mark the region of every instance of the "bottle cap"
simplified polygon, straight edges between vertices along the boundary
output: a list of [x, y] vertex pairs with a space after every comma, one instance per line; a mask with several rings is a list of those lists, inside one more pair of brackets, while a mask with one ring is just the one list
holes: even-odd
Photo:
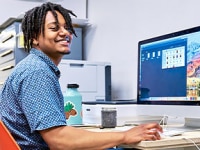
[[67, 88], [79, 88], [79, 85], [77, 84], [67, 84]]

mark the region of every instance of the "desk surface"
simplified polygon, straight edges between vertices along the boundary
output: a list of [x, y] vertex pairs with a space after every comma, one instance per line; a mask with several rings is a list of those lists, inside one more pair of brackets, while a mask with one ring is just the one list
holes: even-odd
[[200, 144], [200, 131], [197, 131], [193, 132], [187, 132], [182, 134], [184, 135], [178, 136], [163, 138], [161, 140], [153, 141], [143, 141], [137, 144], [124, 145], [120, 145], [120, 147], [129, 148], [135, 148], [147, 150], [154, 150], [159, 149], [174, 148], [185, 147], [194, 146], [194, 141], [196, 144]]
[[[146, 150], [154, 150], [159, 149], [159, 150], [163, 149], [176, 148], [185, 147], [194, 146], [194, 143], [192, 142], [195, 142], [195, 144], [200, 145], [200, 130], [194, 130], [192, 131], [187, 131], [183, 133], [183, 134], [179, 136], [167, 137], [160, 139], [162, 140], [152, 141], [143, 141], [137, 144], [121, 145], [118, 147], [129, 148], [134, 148]], [[87, 130], [100, 132], [113, 131], [122, 131], [131, 128], [130, 126], [127, 126], [123, 127], [118, 127], [111, 129], [105, 129], [91, 128], [87, 128]], [[184, 125], [179, 125], [182, 126]]]

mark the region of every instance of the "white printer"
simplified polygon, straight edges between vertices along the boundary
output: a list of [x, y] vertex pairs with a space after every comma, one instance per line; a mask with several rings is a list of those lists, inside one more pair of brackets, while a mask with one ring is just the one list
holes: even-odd
[[111, 64], [108, 62], [94, 62], [82, 60], [76, 60], [62, 59], [58, 67], [61, 72], [61, 76], [59, 80], [61, 87], [62, 92], [66, 91], [67, 84], [74, 83], [79, 84], [79, 89], [78, 89], [82, 96], [82, 101], [104, 101], [111, 100]]

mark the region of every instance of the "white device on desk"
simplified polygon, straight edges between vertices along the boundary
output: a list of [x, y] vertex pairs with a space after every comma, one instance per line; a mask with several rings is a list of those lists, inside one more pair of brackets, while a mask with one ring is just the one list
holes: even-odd
[[117, 114], [117, 126], [130, 125], [137, 125], [143, 123], [151, 122], [155, 122], [159, 123], [163, 117], [164, 116], [152, 116], [148, 115], [144, 116], [138, 116], [137, 113], [137, 105], [132, 103], [132, 104], [127, 102], [127, 105], [126, 103], [122, 104], [100, 104], [82, 104], [83, 118], [83, 124], [90, 124], [101, 125], [102, 117], [101, 119], [101, 114], [102, 108], [108, 107], [111, 108], [111, 107], [116, 108]]
[[[101, 115], [102, 108], [108, 107], [112, 107], [116, 108], [117, 114], [117, 126], [121, 126], [125, 124], [125, 121], [130, 120], [133, 116], [134, 113], [135, 115], [134, 108], [134, 104], [125, 104], [119, 105], [113, 104], [115, 105], [105, 104], [84, 104], [82, 105], [83, 117], [83, 124], [92, 124], [101, 125], [101, 120], [102, 122]], [[130, 109], [131, 107], [133, 108], [131, 113], [127, 113], [126, 111], [128, 106]]]
[[79, 89], [78, 89], [82, 96], [82, 101], [94, 101], [99, 100], [104, 101], [111, 100], [111, 64], [108, 62], [95, 62], [80, 60], [72, 60], [62, 59], [58, 67], [61, 73], [61, 76], [59, 80], [61, 87], [62, 92], [65, 92], [67, 84], [74, 83], [79, 84]]

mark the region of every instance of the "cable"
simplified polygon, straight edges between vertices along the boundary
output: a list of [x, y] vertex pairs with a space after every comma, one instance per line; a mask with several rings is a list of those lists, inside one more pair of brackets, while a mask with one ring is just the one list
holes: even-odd
[[160, 121], [159, 123], [163, 128], [163, 130], [167, 128], [167, 122], [168, 116], [166, 115], [164, 115]]
[[162, 119], [160, 120], [159, 124], [162, 126], [163, 130], [167, 130], [168, 126], [168, 122], [169, 118], [173, 118], [176, 119], [179, 117], [175, 116], [163, 115]]
[[188, 140], [193, 143], [195, 147], [199, 150], [200, 150], [200, 148], [192, 139], [188, 138], [184, 138], [182, 139]]
[[[163, 128], [165, 131], [167, 128], [167, 120], [169, 117], [170, 116], [164, 115], [160, 121], [159, 123]], [[196, 142], [189, 138], [185, 138], [185, 137], [182, 139], [187, 140], [193, 143], [195, 147], [199, 150], [200, 150], [200, 147], [195, 143]]]

